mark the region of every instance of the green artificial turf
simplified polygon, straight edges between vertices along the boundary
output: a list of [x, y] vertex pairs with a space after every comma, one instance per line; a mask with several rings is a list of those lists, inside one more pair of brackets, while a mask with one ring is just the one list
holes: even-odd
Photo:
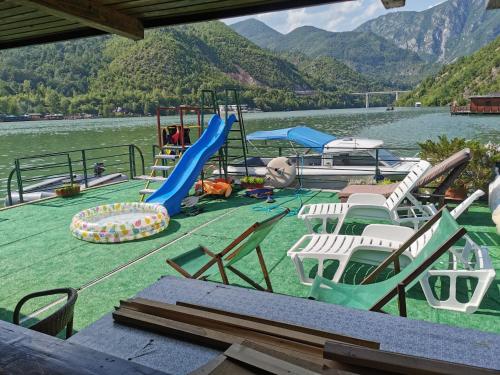
[[[10, 320], [16, 302], [24, 295], [33, 291], [59, 287], [81, 288], [75, 312], [75, 329], [80, 330], [111, 310], [122, 299], [131, 297], [164, 275], [178, 275], [164, 262], [167, 258], [176, 256], [201, 244], [214, 251], [220, 251], [254, 222], [267, 218], [285, 207], [296, 211], [302, 203], [334, 202], [338, 200], [334, 193], [305, 191], [298, 194], [291, 190], [280, 191], [275, 195], [276, 203], [270, 204], [245, 197], [241, 194], [234, 194], [229, 200], [205, 199], [201, 205], [203, 212], [196, 216], [178, 215], [172, 219], [167, 230], [151, 238], [127, 243], [113, 244], [94, 244], [78, 240], [71, 235], [69, 227], [72, 216], [83, 209], [97, 205], [115, 202], [137, 201], [142, 182], [133, 181], [87, 191], [77, 197], [66, 199], [57, 198], [0, 211], [0, 231], [7, 234], [0, 237], [0, 319]], [[279, 223], [262, 244], [263, 251], [275, 292], [302, 297], [307, 295], [308, 287], [300, 284], [293, 265], [285, 253], [306, 231], [305, 224], [291, 214]], [[419, 285], [409, 291], [408, 310], [411, 318], [500, 333], [498, 321], [500, 310], [499, 281], [498, 277], [491, 286], [478, 312], [471, 315], [433, 309], [427, 304]], [[483, 205], [475, 205], [459, 220], [478, 244], [488, 246], [496, 269], [500, 268], [500, 237], [495, 232], [488, 209]], [[264, 286], [257, 257], [252, 254], [238, 263], [237, 267]], [[344, 282], [358, 282], [374, 267], [352, 262], [344, 276]], [[47, 304], [50, 298], [28, 304], [22, 313], [27, 314]], [[348, 233], [359, 234], [363, 225], [351, 223], [345, 228]], [[150, 255], [104, 278], [109, 273], [146, 254]], [[229, 274], [230, 282], [235, 285], [248, 286], [234, 275]], [[396, 315], [398, 306], [393, 301], [385, 310]], [[313, 276], [316, 269], [312, 262], [307, 270]], [[219, 281], [217, 274], [212, 280]]]

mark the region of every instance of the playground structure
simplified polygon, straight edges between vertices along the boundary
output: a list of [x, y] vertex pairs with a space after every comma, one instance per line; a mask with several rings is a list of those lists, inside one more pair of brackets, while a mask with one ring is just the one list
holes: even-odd
[[[201, 180], [201, 194], [206, 195], [204, 179], [204, 169], [207, 163], [214, 162], [219, 164], [219, 170], [224, 170], [224, 180], [228, 181], [228, 165], [244, 163], [246, 172], [247, 149], [245, 128], [242, 115], [242, 111], [238, 91], [234, 89], [226, 89], [223, 94], [224, 100], [224, 105], [219, 105], [217, 95], [213, 90], [202, 90], [200, 106], [158, 107], [157, 112], [156, 126], [158, 143], [154, 148], [154, 157], [155, 161], [149, 176], [139, 176], [138, 178], [146, 180], [146, 187], [140, 191], [141, 201], [153, 202], [165, 204], [156, 192], [160, 190], [165, 191], [174, 187], [178, 182], [166, 182], [175, 174], [176, 178], [181, 177], [182, 172], [175, 172], [176, 167], [190, 148], [194, 146], [191, 141], [193, 128], [197, 131], [198, 140], [195, 142], [212, 142], [203, 136], [205, 122], [207, 115], [212, 116], [209, 123], [215, 127], [217, 123], [212, 123], [216, 115], [222, 122], [217, 126], [223, 126], [231, 123], [218, 149], [208, 156], [204, 155], [195, 161], [201, 165], [192, 166], [185, 163], [184, 168], [189, 168], [198, 171], [198, 175], [188, 177], [190, 187], [183, 186], [180, 190], [187, 190], [186, 195], [195, 182], [190, 179], [200, 176]], [[164, 122], [161, 117], [167, 115], [171, 112], [178, 116], [178, 123]], [[151, 182], [162, 182], [163, 184], [158, 190], [151, 188]], [[224, 122], [220, 117], [220, 110], [223, 106]], [[203, 146], [196, 146], [198, 152], [204, 152]], [[190, 160], [194, 162], [194, 152], [190, 152]], [[173, 205], [169, 211], [172, 216]], [[190, 119], [187, 115], [195, 115]], [[180, 209], [175, 207], [176, 212]], [[217, 145], [221, 142], [217, 140]], [[231, 114], [232, 109], [235, 113]]]

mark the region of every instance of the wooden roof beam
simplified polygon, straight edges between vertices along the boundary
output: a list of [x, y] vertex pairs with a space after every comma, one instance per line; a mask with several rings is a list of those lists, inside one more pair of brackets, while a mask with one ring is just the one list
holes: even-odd
[[405, 1], [407, 0], [381, 0], [385, 8], [388, 9], [392, 8], [401, 7], [405, 6]]
[[141, 21], [135, 18], [103, 5], [97, 0], [67, 0], [63, 1], [55, 0], [15, 0], [15, 3], [43, 11], [48, 14], [79, 23], [86, 26], [106, 32], [123, 36], [135, 40], [139, 40], [144, 38], [144, 28]]

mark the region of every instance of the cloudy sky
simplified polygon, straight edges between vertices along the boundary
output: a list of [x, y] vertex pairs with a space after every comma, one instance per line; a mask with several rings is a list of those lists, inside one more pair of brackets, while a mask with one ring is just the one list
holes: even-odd
[[[264, 22], [268, 25], [281, 32], [286, 33], [298, 27], [306, 25], [313, 26], [331, 31], [348, 31], [355, 28], [364, 22], [390, 12], [383, 7], [381, 0], [357, 0], [340, 3], [297, 9], [286, 11], [260, 14], [247, 17], [230, 18], [223, 21], [229, 24], [248, 18], [256, 18]], [[397, 8], [392, 11], [408, 10], [409, 11], [419, 11], [427, 9], [436, 5], [445, 0], [406, 0], [406, 6], [402, 8]]]

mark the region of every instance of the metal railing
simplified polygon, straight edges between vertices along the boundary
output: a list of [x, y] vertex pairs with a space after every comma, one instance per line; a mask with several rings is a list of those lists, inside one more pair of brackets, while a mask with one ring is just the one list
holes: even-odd
[[[341, 167], [347, 174], [354, 171], [364, 175], [372, 175], [374, 179], [378, 181], [386, 178], [391, 179], [391, 174], [384, 175], [381, 169], [389, 168], [403, 158], [410, 159], [407, 161], [417, 160], [417, 154], [420, 149], [413, 147], [389, 147], [367, 148], [355, 147], [356, 154], [352, 153], [353, 149], [352, 147], [335, 146], [335, 157], [328, 153], [320, 153], [303, 146], [287, 145], [274, 145], [260, 144], [257, 146], [249, 141], [249, 150], [247, 157], [249, 161], [247, 164], [248, 168], [264, 166], [258, 160], [258, 158], [272, 158], [280, 156], [284, 156], [294, 160], [298, 168], [298, 177], [301, 178], [300, 174], [303, 168], [317, 168], [319, 169]], [[240, 160], [236, 158], [229, 161], [228, 165], [233, 166], [240, 166]], [[323, 176], [313, 177], [309, 176], [307, 179], [311, 181], [322, 182]], [[314, 159], [314, 164], [306, 164], [307, 158]], [[256, 158], [256, 163], [252, 163], [252, 158]], [[401, 170], [402, 174], [406, 173], [406, 170]], [[394, 158], [389, 157], [392, 153]], [[387, 154], [389, 150], [391, 154]]]
[[145, 175], [145, 165], [144, 156], [140, 148], [133, 144], [116, 145], [58, 152], [27, 156], [15, 159], [14, 166], [7, 179], [7, 198], [9, 206], [13, 204], [12, 193], [14, 176], [20, 203], [24, 202], [23, 195], [28, 192], [37, 190], [36, 184], [30, 188], [25, 187], [27, 183], [39, 183], [54, 179], [54, 186], [61, 185], [69, 180], [72, 185], [75, 179], [75, 174], [80, 174], [81, 180], [85, 187], [89, 187], [89, 171], [93, 171], [97, 163], [103, 162], [107, 172], [120, 173], [128, 173], [130, 178], [134, 178], [137, 174], [137, 154], [140, 160], [139, 169]]

